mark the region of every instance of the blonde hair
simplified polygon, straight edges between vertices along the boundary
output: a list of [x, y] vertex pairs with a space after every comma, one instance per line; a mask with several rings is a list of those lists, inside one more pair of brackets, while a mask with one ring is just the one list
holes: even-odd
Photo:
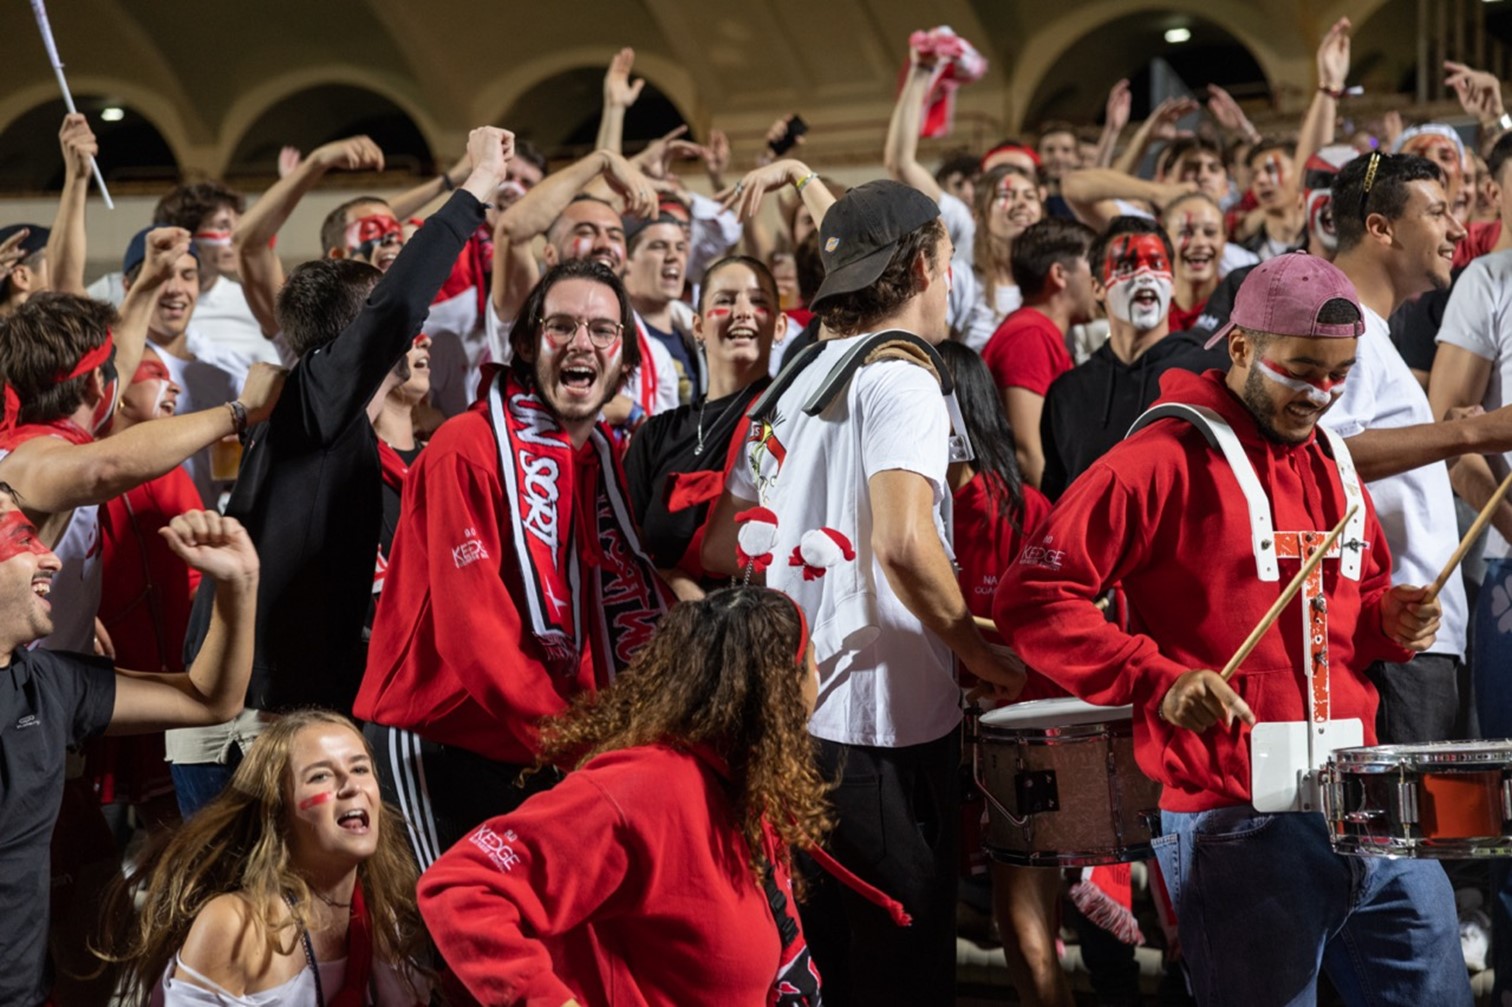
[[[131, 919], [129, 925], [103, 933], [94, 950], [104, 961], [125, 963], [123, 989], [144, 1004], [206, 903], [222, 894], [237, 893], [246, 900], [270, 954], [289, 954], [308, 924], [304, 908], [314, 899], [290, 855], [287, 798], [291, 790], [293, 741], [299, 733], [309, 727], [337, 726], [363, 737], [351, 719], [327, 710], [305, 709], [280, 716], [252, 745], [225, 790], [177, 829], [157, 841], [134, 871], [113, 883], [102, 920]], [[357, 872], [372, 923], [373, 961], [396, 965], [404, 976], [427, 958], [429, 943], [414, 900], [418, 871], [403, 833], [401, 814], [386, 803], [375, 814], [380, 836], [375, 854], [358, 865]], [[139, 889], [145, 897], [140, 911], [133, 914], [131, 905]]]
[[998, 197], [998, 186], [1007, 175], [1016, 175], [1027, 180], [1038, 190], [1039, 181], [1035, 174], [1017, 163], [1004, 163], [996, 166], [981, 175], [976, 184], [973, 197], [973, 216], [976, 224], [973, 239], [973, 269], [982, 281], [986, 303], [995, 313], [997, 276], [1012, 274], [1011, 260], [1012, 244], [992, 237], [988, 223], [993, 203]]

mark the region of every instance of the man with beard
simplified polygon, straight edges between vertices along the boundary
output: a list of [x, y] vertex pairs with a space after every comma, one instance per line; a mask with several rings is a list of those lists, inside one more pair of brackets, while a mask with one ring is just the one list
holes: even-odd
[[1047, 388], [1040, 434], [1045, 455], [1041, 490], [1054, 501], [1086, 468], [1123, 438], [1130, 425], [1159, 394], [1161, 374], [1174, 367], [1200, 369], [1192, 362], [1194, 348], [1187, 340], [1168, 338], [1174, 250], [1162, 227], [1146, 218], [1129, 216], [1116, 218], [1091, 246], [1086, 256], [1092, 267], [1093, 293], [1107, 311], [1110, 338], [1085, 362], [1063, 374]]
[[[227, 513], [242, 521], [263, 555], [256, 652], [245, 712], [234, 722], [215, 729], [169, 734], [169, 749], [183, 806], [198, 807], [221, 790], [262, 725], [262, 715], [314, 704], [349, 713], [366, 663], [365, 629], [383, 529], [385, 480], [403, 477], [402, 462], [385, 452], [374, 426], [389, 392], [407, 380], [407, 360], [432, 300], [505, 175], [512, 152], [512, 134], [491, 126], [471, 132], [468, 148], [473, 167], [467, 179], [382, 274], [371, 265], [335, 255], [305, 263], [293, 270], [278, 296], [279, 326], [298, 358], [280, 406], [266, 427], [253, 431]], [[207, 620], [211, 592], [200, 590], [186, 651], [193, 653]]]
[[[487, 324], [490, 348], [496, 362], [508, 362], [513, 344], [507, 335], [519, 316], [523, 300], [542, 275], [531, 247], [538, 236], [545, 235], [544, 263], [548, 268], [573, 259], [591, 259], [604, 265], [617, 276], [624, 277], [626, 259], [624, 220], [608, 202], [582, 191], [600, 177], [625, 203], [626, 214], [652, 220], [659, 214], [656, 192], [644, 175], [616, 152], [601, 149], [547, 177], [500, 215], [495, 235], [495, 254]], [[641, 364], [629, 375], [625, 387], [605, 403], [605, 418], [614, 428], [635, 429], [646, 417], [678, 406], [677, 375], [673, 357], [660, 342], [649, 337], [636, 321], [627, 335], [638, 343], [637, 359]]]
[[[1374, 690], [1362, 669], [1373, 660], [1402, 660], [1431, 646], [1441, 613], [1422, 587], [1391, 586], [1387, 540], [1338, 436], [1317, 429], [1318, 418], [1355, 378], [1350, 372], [1364, 332], [1364, 314], [1349, 279], [1317, 257], [1287, 254], [1255, 268], [1242, 289], [1226, 336], [1233, 364], [1227, 374], [1171, 372], [1162, 379], [1161, 414], [1109, 451], [1069, 488], [1000, 583], [994, 604], [995, 621], [1024, 660], [1088, 702], [1102, 706], [1132, 704], [1135, 756], [1142, 770], [1162, 784], [1162, 836], [1153, 842], [1178, 921], [1182, 949], [1197, 1002], [1251, 1005], [1313, 1003], [1320, 972], [1326, 972], [1346, 1003], [1470, 1005], [1451, 890], [1439, 864], [1418, 860], [1344, 857], [1332, 851], [1313, 775], [1334, 746], [1373, 743]], [[1228, 681], [1217, 673], [1332, 527], [1352, 511], [1342, 541]], [[1092, 602], [1113, 585], [1123, 586], [1136, 633], [1105, 619]]]
[[600, 262], [581, 256], [551, 267], [519, 306], [520, 320], [510, 331], [511, 363], [490, 372], [486, 396], [438, 430], [407, 479], [401, 518], [374, 624], [365, 677], [354, 709], [385, 773], [385, 797], [400, 805], [422, 870], [484, 818], [506, 812], [559, 777], [552, 769], [520, 776], [538, 757], [537, 726], [541, 718], [564, 711], [574, 695], [601, 687], [626, 667], [665, 607], [663, 589], [640, 548], [608, 430], [597, 423], [601, 410], [640, 361], [628, 297], [616, 276]]

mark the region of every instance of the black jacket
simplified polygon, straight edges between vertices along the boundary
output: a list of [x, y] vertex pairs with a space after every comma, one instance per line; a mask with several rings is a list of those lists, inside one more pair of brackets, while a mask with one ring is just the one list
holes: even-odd
[[[372, 292], [358, 317], [327, 345], [306, 353], [292, 370], [269, 422], [254, 431], [226, 512], [245, 524], [261, 558], [254, 666], [246, 700], [248, 708], [270, 711], [317, 704], [349, 714], [364, 671], [366, 649], [361, 636], [370, 600], [382, 518], [381, 477], [377, 438], [365, 409], [390, 370], [409, 349], [467, 238], [483, 222], [483, 206], [471, 194], [459, 190], [410, 240]], [[186, 645], [186, 657], [197, 653], [208, 627], [213, 592], [208, 580], [197, 596]]]
[[1132, 423], [1159, 395], [1159, 377], [1172, 368], [1201, 371], [1212, 366], [1200, 346], [1184, 333], [1171, 333], [1151, 347], [1131, 365], [1120, 360], [1106, 342], [1084, 363], [1057, 378], [1048, 389], [1042, 412], [1041, 440], [1046, 462], [1040, 488], [1052, 500], [1056, 500], [1071, 482], [1124, 437]]

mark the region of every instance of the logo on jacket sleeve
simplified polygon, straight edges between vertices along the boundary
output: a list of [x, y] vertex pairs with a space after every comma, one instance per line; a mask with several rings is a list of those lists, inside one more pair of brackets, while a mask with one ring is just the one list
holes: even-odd
[[485, 853], [496, 868], [505, 873], [510, 873], [522, 860], [508, 843], [519, 840], [517, 834], [511, 830], [505, 830], [502, 837], [484, 824], [468, 840]]
[[477, 531], [472, 528], [466, 528], [464, 532], [464, 542], [452, 548], [452, 557], [457, 568], [461, 569], [475, 562], [489, 558], [485, 548], [477, 537]]

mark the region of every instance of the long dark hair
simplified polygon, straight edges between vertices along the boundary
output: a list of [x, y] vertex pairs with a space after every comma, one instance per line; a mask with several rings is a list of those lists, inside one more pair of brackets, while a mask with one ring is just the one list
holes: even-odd
[[946, 341], [937, 347], [954, 381], [957, 400], [975, 452], [975, 460], [969, 463], [975, 473], [982, 475], [1001, 517], [1010, 522], [1015, 532], [1021, 532], [1024, 507], [1022, 480], [1016, 461], [1014, 433], [1004, 412], [992, 375], [977, 352], [960, 343]]

